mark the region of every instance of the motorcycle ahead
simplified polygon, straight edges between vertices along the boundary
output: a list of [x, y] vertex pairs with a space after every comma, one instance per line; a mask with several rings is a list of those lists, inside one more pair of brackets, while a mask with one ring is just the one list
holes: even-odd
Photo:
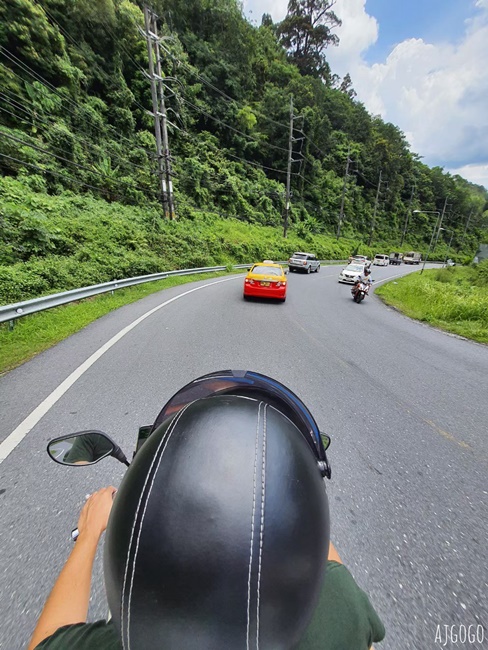
[[369, 293], [369, 284], [358, 282], [351, 290], [353, 297], [354, 301], [359, 304]]

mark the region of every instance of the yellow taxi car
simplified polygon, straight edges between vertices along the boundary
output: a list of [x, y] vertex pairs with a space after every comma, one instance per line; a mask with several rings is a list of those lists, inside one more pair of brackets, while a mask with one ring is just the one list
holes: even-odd
[[287, 280], [282, 266], [268, 261], [255, 264], [250, 270], [246, 276], [244, 283], [243, 297], [246, 299], [250, 297], [259, 297], [276, 299], [282, 302], [286, 301]]

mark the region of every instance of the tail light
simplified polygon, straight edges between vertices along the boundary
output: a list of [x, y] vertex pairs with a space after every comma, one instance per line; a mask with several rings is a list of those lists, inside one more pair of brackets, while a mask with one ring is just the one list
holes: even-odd
[[247, 284], [254, 285], [255, 283], [255, 281], [251, 279], [247, 279], [246, 277], [245, 282]]

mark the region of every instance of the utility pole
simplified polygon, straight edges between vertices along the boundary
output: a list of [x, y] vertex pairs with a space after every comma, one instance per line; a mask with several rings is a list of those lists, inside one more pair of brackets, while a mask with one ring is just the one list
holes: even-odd
[[369, 238], [368, 242], [368, 246], [370, 246], [372, 241], [374, 232], [376, 219], [377, 209], [380, 191], [382, 180], [382, 170], [380, 169], [379, 181], [378, 183], [376, 196], [373, 216], [371, 225], [371, 229]]
[[409, 202], [406, 216], [405, 220], [404, 227], [400, 243], [400, 246], [402, 246], [406, 235], [408, 225], [409, 217], [411, 213], [411, 208], [414, 195], [416, 188], [416, 184], [414, 183], [412, 187], [411, 194]]
[[432, 251], [432, 253], [434, 252], [437, 244], [440, 233], [443, 220], [447, 206], [448, 197], [446, 197], [444, 205], [440, 219], [439, 224], [435, 241]]
[[157, 33], [157, 16], [152, 12], [152, 33], [155, 35], [154, 40], [156, 56], [156, 69], [159, 92], [160, 109], [159, 116], [161, 120], [161, 124], [163, 147], [163, 153], [165, 170], [166, 184], [168, 192], [167, 197], [169, 216], [172, 220], [176, 218], [171, 170], [171, 161], [168, 141], [167, 120], [167, 115], [165, 106], [164, 87], [162, 75], [159, 43], [159, 39]]
[[348, 145], [347, 159], [345, 173], [343, 183], [343, 188], [342, 192], [341, 205], [339, 219], [337, 234], [337, 241], [340, 238], [341, 230], [343, 220], [345, 200], [346, 193], [347, 181], [349, 174], [349, 166], [351, 161], [350, 158], [350, 145]]
[[468, 217], [463, 234], [459, 249], [460, 248], [461, 249], [463, 245], [465, 238], [469, 225], [470, 221], [474, 211], [474, 208], [472, 208]]
[[289, 140], [288, 162], [287, 169], [286, 196], [285, 194], [284, 226], [283, 235], [285, 239], [287, 236], [288, 222], [290, 203], [291, 168], [292, 163], [293, 145], [293, 98], [294, 97], [290, 96], [290, 117]]
[[[164, 97], [164, 88], [161, 70], [161, 62], [159, 48], [159, 40], [157, 32], [157, 16], [150, 10], [148, 6], [144, 4], [144, 11], [145, 29], [144, 34], [147, 44], [149, 64], [149, 77], [151, 85], [151, 94], [152, 98], [158, 167], [158, 171], [161, 187], [161, 195], [165, 218], [175, 219], [175, 215], [171, 171], [171, 164], [168, 140], [166, 111]], [[153, 54], [155, 55], [156, 65], [156, 72], [155, 74]]]
[[451, 230], [451, 235], [448, 246], [446, 254], [444, 261], [443, 266], [446, 266], [453, 239], [454, 235], [454, 230]]
[[161, 195], [165, 217], [169, 217], [168, 208], [164, 160], [162, 153], [162, 142], [161, 127], [158, 112], [158, 106], [156, 82], [154, 74], [153, 51], [152, 42], [150, 32], [151, 22], [149, 8], [145, 4], [144, 8], [145, 30], [144, 34], [147, 42], [149, 66], [149, 75], [151, 86], [151, 92], [153, 109], [157, 158], [158, 166], [158, 171], [161, 187]]

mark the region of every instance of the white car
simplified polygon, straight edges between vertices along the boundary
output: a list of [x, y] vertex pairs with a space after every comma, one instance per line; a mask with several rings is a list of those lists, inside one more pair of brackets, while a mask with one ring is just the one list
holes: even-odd
[[353, 257], [349, 260], [349, 264], [360, 264], [365, 266], [368, 268], [372, 267], [371, 266], [371, 262], [366, 256], [358, 255]]
[[342, 270], [339, 276], [339, 282], [353, 284], [357, 278], [359, 276], [363, 273], [365, 266], [364, 264], [359, 264], [353, 263], [350, 264]]
[[374, 256], [373, 265], [382, 266], [388, 266], [390, 261], [389, 256], [390, 255], [378, 254]]
[[290, 272], [297, 271], [305, 272], [309, 274], [312, 272], [319, 272], [320, 268], [320, 262], [314, 254], [303, 252], [295, 252], [292, 256], [288, 261], [288, 265]]

